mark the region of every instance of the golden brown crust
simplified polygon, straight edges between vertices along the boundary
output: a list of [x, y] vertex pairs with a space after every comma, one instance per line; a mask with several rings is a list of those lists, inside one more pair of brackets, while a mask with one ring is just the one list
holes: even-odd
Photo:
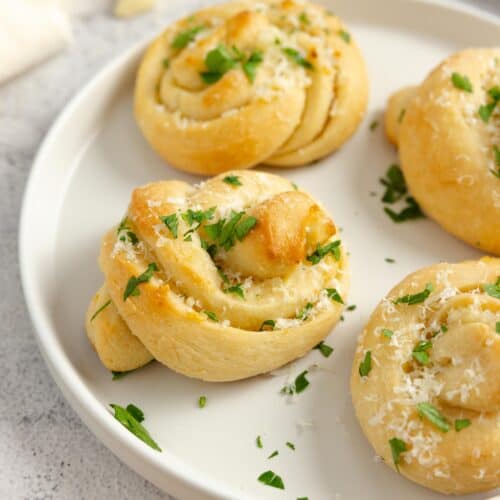
[[[153, 183], [134, 190], [126, 221], [126, 228], [110, 231], [103, 239], [99, 261], [105, 276], [105, 286], [114, 307], [126, 326], [128, 336], [138, 339], [144, 349], [160, 362], [188, 376], [216, 381], [236, 380], [272, 370], [304, 354], [324, 338], [340, 317], [342, 306], [328, 295], [328, 288], [335, 288], [342, 297], [347, 293], [348, 279], [346, 258], [341, 243], [318, 262], [307, 261], [307, 250], [336, 241], [333, 222], [320, 206], [305, 192], [295, 191], [289, 181], [273, 175], [248, 171], [231, 171], [230, 176], [239, 179], [237, 185], [224, 182], [224, 174], [211, 179], [197, 187], [175, 181]], [[244, 213], [239, 220], [243, 223], [255, 216], [256, 222], [247, 234], [235, 233], [233, 245], [225, 246], [215, 229], [223, 219], [227, 223], [238, 213]], [[150, 279], [140, 284], [138, 295], [124, 295], [131, 278], [140, 276], [152, 262], [157, 266]], [[104, 338], [109, 334], [107, 322], [93, 320], [89, 334], [91, 341], [98, 334]], [[178, 225], [173, 232], [163, 223], [161, 217], [174, 215]], [[200, 226], [188, 217], [204, 212], [209, 214]], [[126, 359], [130, 351], [126, 346], [119, 359]], [[296, 224], [297, 220], [310, 225], [311, 230]], [[137, 237], [136, 243], [130, 242], [129, 231]], [[101, 358], [118, 358], [115, 353], [110, 357], [100, 353]], [[291, 220], [289, 235], [285, 227]], [[217, 252], [209, 254], [211, 244]], [[291, 248], [281, 244], [282, 237]], [[312, 242], [312, 233], [320, 238]], [[268, 326], [261, 332], [262, 326], [267, 320]], [[95, 302], [88, 310], [95, 311]], [[290, 214], [296, 214], [296, 220], [290, 218]], [[275, 221], [283, 216], [283, 222]]]
[[[161, 156], [176, 167], [195, 173], [214, 174], [233, 168], [247, 168], [264, 161], [277, 166], [293, 166], [309, 163], [328, 154], [341, 146], [357, 128], [367, 105], [368, 90], [366, 70], [358, 47], [339, 19], [313, 3], [265, 0], [257, 5], [249, 0], [241, 0], [205, 9], [175, 23], [154, 41], [147, 50], [139, 68], [135, 91], [135, 116], [144, 136]], [[242, 60], [215, 82], [206, 84], [200, 76], [206, 70], [205, 59], [208, 52], [221, 45], [242, 55]], [[256, 51], [263, 57], [256, 67], [255, 79], [252, 83], [243, 70], [243, 63]], [[176, 35], [198, 27], [199, 31], [188, 45], [178, 48], [173, 46]], [[305, 57], [312, 68], [299, 64], [285, 53], [285, 49], [296, 50], [298, 55]]]
[[[493, 100], [488, 93], [492, 88], [500, 86], [500, 49], [468, 49], [450, 56], [433, 71], [418, 88], [415, 95], [406, 106], [406, 112], [400, 125], [398, 142], [401, 165], [410, 190], [424, 211], [451, 233], [470, 244], [495, 255], [500, 255], [500, 172], [495, 147], [500, 149], [500, 105], [497, 105], [490, 118], [485, 122], [479, 115], [479, 107], [489, 105]], [[469, 78], [473, 92], [465, 91], [453, 85], [452, 78], [453, 73]], [[398, 104], [397, 95], [389, 104], [387, 123], [393, 123], [392, 117], [398, 113], [395, 108]]]
[[[388, 296], [377, 306], [360, 337], [351, 375], [351, 391], [356, 414], [363, 431], [379, 456], [390, 466], [395, 468], [389, 440], [396, 438], [405, 442], [406, 450], [401, 455], [398, 472], [414, 481], [442, 493], [462, 494], [500, 487], [500, 404], [500, 336], [496, 331], [500, 322], [500, 300], [491, 289], [500, 277], [500, 259], [484, 258], [478, 261], [469, 261], [456, 264], [439, 264], [422, 269], [410, 275], [389, 292]], [[419, 415], [418, 405], [422, 403], [431, 403], [447, 421], [450, 430], [444, 432], [428, 419]], [[422, 292], [432, 284], [432, 291], [426, 299], [412, 304], [394, 302], [402, 297]], [[367, 376], [360, 376], [359, 367], [369, 350], [371, 357], [371, 369]], [[421, 349], [429, 358], [419, 358], [414, 355], [423, 341], [427, 345]], [[458, 419], [470, 424], [457, 432], [455, 427]]]

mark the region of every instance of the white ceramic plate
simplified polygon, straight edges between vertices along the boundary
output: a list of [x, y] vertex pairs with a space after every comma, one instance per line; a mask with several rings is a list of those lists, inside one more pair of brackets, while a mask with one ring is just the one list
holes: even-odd
[[[114, 382], [88, 344], [83, 328], [86, 306], [102, 280], [96, 261], [101, 235], [122, 217], [133, 187], [153, 180], [173, 178], [196, 180], [165, 165], [149, 148], [134, 123], [132, 112], [133, 77], [143, 46], [124, 54], [97, 75], [66, 109], [48, 135], [36, 159], [25, 195], [20, 232], [20, 259], [24, 289], [40, 346], [53, 376], [75, 410], [98, 437], [127, 464], [165, 490], [184, 498], [261, 498], [280, 499], [307, 496], [311, 499], [422, 499], [441, 497], [404, 479], [374, 459], [374, 452], [360, 432], [351, 404], [348, 383], [356, 338], [374, 306], [394, 284], [414, 269], [443, 260], [458, 261], [480, 255], [453, 238], [428, 219], [396, 225], [383, 213], [378, 180], [397, 154], [384, 138], [382, 126], [370, 133], [369, 123], [380, 118], [387, 96], [402, 85], [418, 82], [442, 58], [458, 48], [499, 44], [500, 30], [498, 22], [469, 9], [447, 7], [434, 2], [353, 0], [338, 0], [328, 5], [346, 21], [362, 47], [369, 69], [371, 85], [370, 111], [354, 138], [338, 153], [311, 167], [278, 171], [322, 199], [344, 232], [343, 236], [351, 252], [352, 290], [348, 303], [357, 305], [356, 311], [348, 312], [328, 340], [336, 351], [326, 360], [316, 350], [284, 370], [284, 374], [225, 384], [204, 383], [179, 376], [156, 363]], [[164, 451], [160, 453], [151, 450], [114, 420], [107, 407], [110, 402], [139, 405], [146, 414], [145, 424]], [[310, 374], [310, 387], [291, 404], [278, 394], [289, 372], [292, 377], [315, 362], [326, 369]], [[283, 477], [285, 492], [261, 485], [256, 478], [269, 468]], [[199, 7], [200, 1], [172, 2], [172, 20], [191, 7]], [[196, 406], [199, 395], [206, 395], [209, 403], [202, 411]], [[262, 435], [264, 450], [255, 447], [256, 435]], [[275, 448], [281, 453], [270, 461], [266, 458]], [[286, 440], [295, 443], [295, 453], [285, 446]], [[385, 257], [395, 258], [396, 264], [386, 263]], [[476, 499], [488, 497], [484, 494], [469, 497]]]

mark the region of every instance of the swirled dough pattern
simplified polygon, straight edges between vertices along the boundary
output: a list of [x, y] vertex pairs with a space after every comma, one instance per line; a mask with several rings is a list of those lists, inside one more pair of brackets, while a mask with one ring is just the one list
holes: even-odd
[[386, 131], [390, 140], [398, 145], [402, 170], [412, 193], [424, 211], [451, 233], [470, 244], [495, 255], [500, 255], [500, 49], [469, 49], [452, 55], [431, 72], [421, 85], [403, 89], [390, 97], [385, 118]]
[[112, 371], [127, 371], [141, 366], [154, 358], [180, 373], [205, 380], [222, 381], [239, 379], [272, 370], [306, 353], [327, 335], [340, 316], [348, 285], [345, 254], [334, 224], [322, 207], [307, 193], [295, 189], [289, 181], [277, 176], [253, 171], [232, 171], [196, 186], [176, 181], [155, 182], [135, 190], [125, 220], [103, 238], [99, 262], [106, 281], [91, 302], [87, 314], [87, 333], [103, 364]]
[[328, 154], [340, 147], [356, 129], [366, 109], [368, 88], [365, 65], [358, 47], [340, 20], [324, 8], [311, 3], [288, 0], [266, 0], [259, 2], [244, 0], [229, 3], [202, 10], [173, 24], [149, 46], [140, 65], [135, 88], [135, 116], [141, 130], [148, 141], [165, 160], [182, 170], [205, 174], [215, 174], [234, 168], [247, 168], [262, 162], [283, 167], [307, 164]]
[[[439, 264], [414, 272], [395, 287], [374, 311], [360, 338], [354, 361], [351, 382], [352, 398], [360, 425], [379, 456], [392, 468], [399, 460], [399, 472], [415, 482], [444, 493], [462, 494], [500, 487], [500, 259], [486, 258], [476, 261], [470, 261], [457, 264]], [[393, 438], [402, 441], [393, 445], [400, 453], [398, 461], [393, 458], [390, 442]], [[371, 369], [363, 365], [369, 352], [371, 357]]]

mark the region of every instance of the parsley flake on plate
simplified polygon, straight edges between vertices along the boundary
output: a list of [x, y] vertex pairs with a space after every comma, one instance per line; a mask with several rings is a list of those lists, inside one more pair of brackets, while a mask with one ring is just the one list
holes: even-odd
[[260, 434], [258, 437], [257, 435], [256, 442], [256, 446], [261, 449], [263, 448], [263, 445], [262, 440]]
[[385, 203], [394, 203], [403, 197], [408, 191], [403, 173], [399, 165], [391, 164], [387, 170], [384, 178], [380, 178], [380, 182], [385, 188], [385, 192], [381, 200]]
[[278, 455], [280, 453], [276, 450], [274, 451], [266, 458], [271, 459]]
[[206, 396], [200, 396], [198, 400], [198, 407], [201, 409], [205, 407], [207, 402], [207, 400]]
[[158, 451], [163, 451], [151, 437], [149, 433], [141, 423], [144, 419], [144, 415], [142, 411], [134, 405], [129, 405], [125, 408], [115, 404], [109, 404], [114, 411], [114, 418], [120, 422], [124, 427], [150, 447]]
[[291, 450], [295, 451], [295, 446], [294, 444], [290, 442], [286, 442], [286, 446], [290, 448]]
[[312, 349], [316, 349], [320, 351], [323, 356], [327, 358], [331, 355], [334, 350], [334, 349], [323, 341], [322, 341]]
[[284, 484], [280, 476], [276, 474], [273, 471], [269, 470], [260, 475], [258, 478], [258, 481], [268, 486], [284, 490], [285, 488]]
[[380, 183], [385, 186], [386, 190], [381, 200], [385, 203], [393, 203], [399, 200], [407, 193], [407, 187], [401, 168], [396, 164], [391, 164], [387, 170], [384, 178], [380, 178]]
[[292, 395], [293, 393], [298, 394], [304, 391], [308, 387], [309, 383], [306, 377], [309, 371], [305, 370], [297, 376], [293, 384], [290, 384], [283, 387], [280, 392], [284, 394]]

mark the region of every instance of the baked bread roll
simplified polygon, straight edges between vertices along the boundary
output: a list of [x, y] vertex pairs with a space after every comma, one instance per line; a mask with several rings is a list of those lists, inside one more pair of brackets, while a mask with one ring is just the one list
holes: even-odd
[[270, 174], [248, 171], [233, 171], [196, 186], [177, 181], [156, 182], [134, 190], [126, 218], [119, 226], [106, 234], [102, 243], [99, 262], [105, 277], [104, 284], [90, 304], [87, 314], [87, 333], [103, 364], [112, 371], [129, 371], [154, 359], [187, 376], [213, 381], [235, 380], [270, 371], [303, 355], [325, 338], [340, 317], [348, 286], [347, 260], [334, 223], [322, 207], [308, 194], [294, 188], [290, 181]]
[[354, 360], [351, 381], [352, 399], [362, 430], [383, 461], [406, 477], [431, 489], [448, 494], [462, 494], [500, 487], [500, 259], [486, 257], [480, 260], [453, 264], [439, 264], [414, 272], [395, 287], [374, 311], [360, 338]]
[[258, 2], [243, 0], [207, 8], [174, 23], [149, 46], [141, 62], [135, 88], [135, 117], [148, 143], [167, 161], [182, 170], [210, 175], [236, 168], [248, 168], [261, 162], [286, 167], [307, 164], [336, 150], [353, 134], [363, 116], [367, 103], [368, 89], [366, 69], [359, 49], [342, 22], [324, 8], [311, 3], [288, 0], [265, 0]]
[[469, 49], [452, 55], [431, 72], [420, 86], [403, 89], [389, 99], [385, 122], [387, 135], [398, 146], [401, 166], [410, 190], [422, 209], [452, 234], [484, 251], [500, 256], [500, 49]]

